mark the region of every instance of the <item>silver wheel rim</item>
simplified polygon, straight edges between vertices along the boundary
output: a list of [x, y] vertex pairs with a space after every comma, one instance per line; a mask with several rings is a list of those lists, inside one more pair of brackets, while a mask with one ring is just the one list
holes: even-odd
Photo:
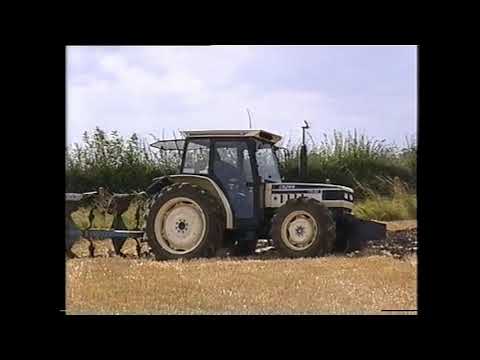
[[286, 216], [281, 227], [281, 234], [282, 240], [286, 246], [295, 251], [305, 250], [311, 246], [316, 238], [318, 233], [317, 223], [311, 214], [303, 210], [295, 211]]
[[195, 250], [200, 244], [205, 234], [206, 228], [206, 220], [205, 215], [201, 207], [194, 201], [188, 198], [183, 197], [179, 197], [170, 200], [161, 206], [155, 218], [154, 228], [156, 239], [160, 246], [165, 250], [173, 254], [187, 254]]

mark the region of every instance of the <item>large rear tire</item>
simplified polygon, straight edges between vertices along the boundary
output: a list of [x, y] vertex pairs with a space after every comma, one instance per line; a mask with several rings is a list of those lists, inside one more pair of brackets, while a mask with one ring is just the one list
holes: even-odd
[[323, 256], [332, 251], [335, 240], [335, 223], [332, 218], [328, 209], [315, 199], [307, 198], [299, 198], [287, 201], [286, 204], [279, 208], [272, 221], [272, 238], [275, 246], [279, 251], [282, 256], [293, 258]]
[[223, 210], [217, 200], [205, 190], [198, 186], [187, 183], [178, 183], [165, 187], [148, 201], [145, 216], [145, 231], [146, 239], [151, 248], [157, 260], [179, 259], [184, 258], [188, 259], [213, 256], [222, 243], [225, 230], [225, 218]]

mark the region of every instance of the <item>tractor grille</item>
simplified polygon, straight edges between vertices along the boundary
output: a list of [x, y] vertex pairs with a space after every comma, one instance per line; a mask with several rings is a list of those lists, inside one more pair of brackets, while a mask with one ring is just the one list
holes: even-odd
[[[323, 200], [343, 200], [351, 202], [353, 202], [353, 194], [352, 196], [350, 192], [347, 192], [343, 190], [325, 190], [327, 191], [323, 191]], [[347, 199], [346, 197], [345, 199], [345, 194], [349, 194]]]

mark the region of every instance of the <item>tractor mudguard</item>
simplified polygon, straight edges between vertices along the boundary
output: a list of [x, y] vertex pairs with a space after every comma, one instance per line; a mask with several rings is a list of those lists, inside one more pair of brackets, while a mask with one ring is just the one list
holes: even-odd
[[172, 184], [173, 183], [169, 177], [167, 176], [163, 176], [158, 178], [154, 178], [152, 183], [145, 191], [149, 196], [157, 193], [164, 187]]
[[344, 237], [343, 241], [346, 243], [346, 251], [359, 250], [366, 246], [367, 241], [376, 240], [382, 240], [386, 238], [386, 224], [380, 223], [375, 221], [363, 220], [349, 214], [344, 215], [340, 221], [337, 221], [337, 226]]
[[146, 190], [145, 192], [149, 197], [159, 192], [163, 188], [177, 182], [186, 182], [201, 187], [217, 198], [219, 202], [223, 205], [225, 211], [226, 221], [226, 229], [233, 229], [233, 213], [228, 199], [221, 189], [213, 180], [206, 176], [194, 174], [180, 174], [176, 175], [164, 176], [158, 178], [154, 178], [152, 183]]

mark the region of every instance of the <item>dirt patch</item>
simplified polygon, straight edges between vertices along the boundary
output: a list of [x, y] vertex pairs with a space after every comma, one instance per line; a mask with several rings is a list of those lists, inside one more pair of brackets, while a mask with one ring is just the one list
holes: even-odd
[[417, 236], [416, 220], [405, 221], [391, 222], [387, 223], [387, 235], [386, 239], [382, 240], [368, 241], [364, 249], [347, 254], [348, 257], [369, 256], [375, 255], [386, 256], [391, 256], [395, 258], [402, 259], [409, 256], [416, 255], [418, 247]]

